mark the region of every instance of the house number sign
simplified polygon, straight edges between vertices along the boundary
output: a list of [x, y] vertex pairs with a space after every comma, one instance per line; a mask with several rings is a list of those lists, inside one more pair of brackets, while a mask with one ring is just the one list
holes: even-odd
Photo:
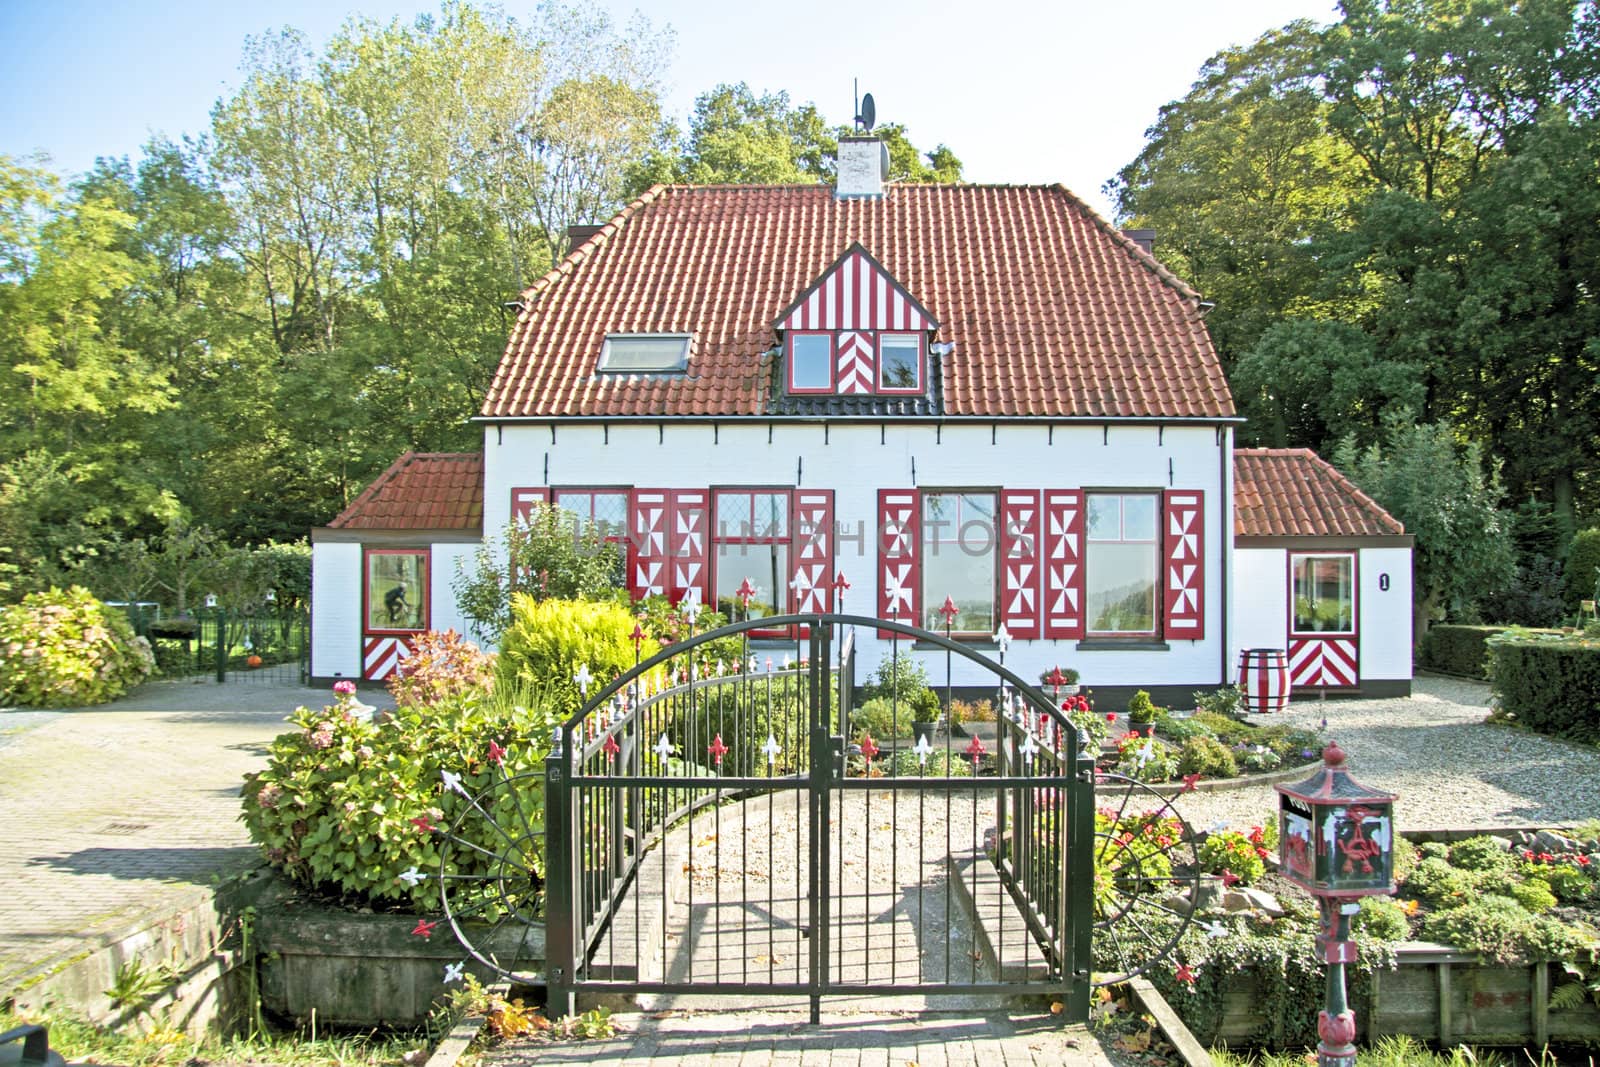
[[1379, 590], [1387, 592], [1390, 587], [1390, 576], [1386, 573], [1380, 573], [1378, 581]]

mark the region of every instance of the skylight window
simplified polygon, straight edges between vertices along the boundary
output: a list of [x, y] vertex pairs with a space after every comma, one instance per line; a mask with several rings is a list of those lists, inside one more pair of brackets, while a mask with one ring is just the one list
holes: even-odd
[[601, 372], [626, 373], [676, 373], [686, 371], [690, 334], [617, 334], [606, 336], [598, 367]]

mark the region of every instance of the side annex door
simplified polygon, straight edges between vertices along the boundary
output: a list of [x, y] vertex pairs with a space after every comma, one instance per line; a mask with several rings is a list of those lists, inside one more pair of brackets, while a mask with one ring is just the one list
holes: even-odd
[[1289, 554], [1289, 625], [1288, 642], [1291, 685], [1295, 690], [1353, 688], [1359, 684], [1359, 647], [1356, 554], [1346, 552]]

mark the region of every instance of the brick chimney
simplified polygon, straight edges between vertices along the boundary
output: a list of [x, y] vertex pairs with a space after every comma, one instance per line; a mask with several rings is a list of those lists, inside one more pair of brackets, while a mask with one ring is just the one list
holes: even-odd
[[1146, 228], [1138, 229], [1123, 229], [1122, 233], [1137, 244], [1148, 254], [1153, 255], [1153, 249], [1157, 230]]
[[889, 167], [889, 158], [886, 145], [875, 136], [841, 137], [838, 145], [837, 172], [835, 194], [837, 198], [863, 198], [884, 196]]

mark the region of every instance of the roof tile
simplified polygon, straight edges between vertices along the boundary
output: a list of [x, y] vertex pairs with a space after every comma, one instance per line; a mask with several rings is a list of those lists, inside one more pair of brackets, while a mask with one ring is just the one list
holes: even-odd
[[1236, 449], [1234, 453], [1235, 492], [1234, 531], [1237, 537], [1313, 536], [1326, 537], [1403, 535], [1405, 527], [1331, 465], [1309, 449]]
[[334, 529], [451, 530], [482, 531], [484, 465], [481, 453], [424, 453], [408, 452], [399, 458], [328, 525]]
[[[1235, 408], [1203, 320], [1198, 294], [1061, 186], [895, 185], [884, 199], [840, 200], [825, 186], [658, 186], [637, 199], [530, 289], [482, 409], [484, 417], [666, 415], [755, 416], [769, 410], [774, 319], [857, 240], [942, 324], [937, 337], [956, 346], [943, 365], [943, 406], [947, 416], [1232, 417]], [[682, 376], [595, 374], [603, 337], [612, 332], [674, 332], [694, 335], [688, 371]]]

